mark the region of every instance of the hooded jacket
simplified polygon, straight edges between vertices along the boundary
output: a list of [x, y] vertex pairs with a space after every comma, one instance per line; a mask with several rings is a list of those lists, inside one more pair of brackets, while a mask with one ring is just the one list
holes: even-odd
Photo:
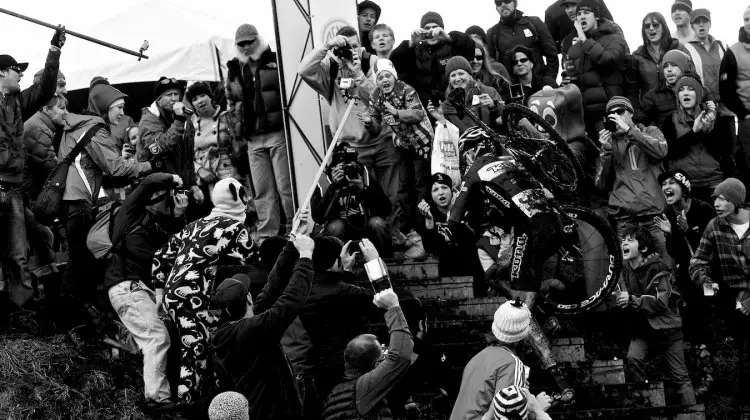
[[284, 420], [298, 419], [302, 411], [300, 396], [295, 381], [292, 369], [281, 348], [280, 341], [284, 333], [300, 312], [309, 293], [313, 274], [312, 260], [300, 257], [292, 244], [288, 243], [277, 261], [266, 285], [253, 306], [253, 316], [228, 323], [219, 328], [210, 340], [210, 348], [221, 388], [242, 393], [248, 400], [249, 420]]
[[30, 200], [35, 200], [40, 192], [48, 176], [57, 165], [58, 161], [53, 142], [57, 128], [49, 117], [40, 111], [39, 111], [24, 123], [24, 141], [26, 154], [27, 158], [23, 186], [24, 193]]
[[604, 191], [611, 191], [609, 197], [609, 212], [614, 216], [639, 215], [657, 215], [663, 212], [666, 202], [657, 178], [662, 171], [660, 162], [667, 156], [667, 142], [660, 130], [653, 126], [647, 127], [639, 125], [631, 127], [628, 133], [618, 134], [612, 134], [612, 150], [602, 147], [596, 173], [595, 180], [596, 187]]
[[607, 20], [597, 19], [598, 27], [588, 32], [586, 41], [574, 44], [568, 51], [568, 56], [573, 62], [579, 77], [577, 83], [582, 93], [585, 112], [587, 120], [594, 120], [601, 119], [604, 115], [606, 104], [612, 96], [624, 96], [623, 85], [625, 81], [622, 71], [628, 49], [625, 39], [618, 34], [613, 24]]
[[424, 107], [427, 108], [427, 103], [434, 91], [442, 94], [448, 85], [448, 79], [445, 74], [445, 65], [448, 59], [454, 56], [462, 56], [470, 61], [473, 59], [475, 48], [474, 40], [462, 32], [453, 31], [448, 34], [451, 38], [450, 43], [445, 42], [432, 46], [424, 42], [411, 46], [409, 41], [404, 41], [392, 51], [390, 58], [398, 73], [398, 78], [414, 88], [417, 92]]
[[[549, 30], [551, 35], [557, 46], [559, 54], [566, 52], [561, 47], [561, 42], [567, 35], [574, 31], [574, 24], [566, 14], [561, 4], [564, 0], [557, 0], [545, 10], [545, 17], [544, 21]], [[611, 21], [613, 18], [609, 10], [603, 0], [596, 0], [601, 12], [601, 17]]]
[[750, 34], [749, 36], [742, 26], [739, 30], [738, 42], [730, 47], [726, 52], [721, 62], [719, 87], [721, 100], [729, 109], [737, 115], [738, 120], [744, 120], [750, 113]]
[[267, 47], [258, 60], [255, 72], [251, 74], [250, 65], [241, 63], [237, 57], [227, 62], [227, 86], [228, 100], [233, 104], [242, 103], [241, 110], [243, 121], [244, 132], [236, 134], [245, 138], [254, 135], [283, 130], [282, 110], [276, 53]]
[[645, 258], [639, 266], [633, 268], [628, 264], [624, 264], [620, 284], [622, 288], [630, 293], [630, 304], [628, 308], [634, 311], [640, 319], [646, 322], [652, 329], [662, 331], [680, 328], [682, 324], [678, 306], [678, 301], [672, 288], [673, 280], [672, 270], [662, 259], [658, 253], [653, 253]]
[[533, 54], [531, 58], [534, 63], [534, 73], [547, 77], [553, 80], [557, 78], [559, 63], [555, 42], [547, 27], [538, 16], [525, 16], [522, 11], [516, 10], [513, 16], [507, 19], [501, 18], [499, 22], [487, 31], [487, 49], [490, 55], [497, 61], [505, 63], [507, 54], [519, 45], [529, 48]]
[[157, 159], [163, 159], [166, 164], [166, 172], [179, 175], [183, 181], [184, 188], [188, 188], [195, 185], [195, 172], [193, 163], [194, 145], [192, 126], [185, 117], [175, 116], [174, 114], [165, 112], [154, 102], [148, 107], [142, 109], [142, 115], [139, 124], [140, 138], [136, 148], [136, 157], [139, 162], [151, 161]]
[[664, 55], [671, 50], [679, 50], [688, 54], [687, 49], [678, 40], [673, 39], [670, 45], [666, 48], [661, 50], [657, 61], [655, 61], [645, 44], [640, 46], [632, 55], [637, 65], [638, 77], [638, 85], [640, 92], [639, 99], [647, 92], [664, 84], [663, 72], [660, 64]]
[[[137, 162], [133, 160], [125, 160], [121, 155], [107, 129], [99, 129], [76, 159], [75, 163], [69, 167], [63, 201], [83, 200], [92, 205], [98, 197], [102, 182], [103, 176], [136, 178], [151, 171], [151, 166], [146, 162]], [[74, 147], [76, 143], [86, 132], [89, 128], [97, 124], [106, 124], [101, 117], [84, 115], [67, 114], [63, 137], [58, 152], [58, 159], [64, 159]], [[78, 168], [79, 164], [86, 181], [82, 177]]]
[[35, 84], [17, 94], [0, 95], [0, 182], [16, 184], [21, 184], [24, 177], [24, 167], [26, 163], [26, 151], [24, 139], [24, 122], [40, 109], [55, 94], [59, 64], [60, 50], [53, 47], [48, 53], [43, 73], [39, 84]]

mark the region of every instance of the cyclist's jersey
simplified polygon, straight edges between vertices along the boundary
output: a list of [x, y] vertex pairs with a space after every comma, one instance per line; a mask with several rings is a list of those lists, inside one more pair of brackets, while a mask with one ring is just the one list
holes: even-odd
[[508, 209], [504, 213], [512, 219], [507, 221], [513, 225], [530, 222], [537, 215], [551, 214], [555, 212], [551, 204], [554, 199], [553, 195], [516, 162], [512, 156], [497, 156], [489, 154], [477, 158], [471, 168], [466, 172], [458, 195], [449, 216], [449, 222], [460, 222], [464, 215], [468, 202], [478, 189], [482, 195], [490, 199], [501, 209]]

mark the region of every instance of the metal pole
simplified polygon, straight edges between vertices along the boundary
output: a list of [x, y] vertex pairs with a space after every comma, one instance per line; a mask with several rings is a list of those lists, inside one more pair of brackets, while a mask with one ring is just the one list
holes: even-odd
[[[100, 45], [114, 49], [118, 51], [138, 57], [148, 59], [149, 57], [141, 53], [118, 46], [114, 44], [99, 40], [95, 38], [65, 29], [65, 33]], [[54, 25], [23, 15], [4, 9], [0, 8], [0, 13], [2, 13], [46, 27], [57, 30], [59, 26]]]
[[313, 184], [308, 192], [306, 197], [299, 209], [299, 210], [303, 210], [307, 208], [316, 188], [316, 185], [319, 179], [331, 158], [337, 144], [339, 138], [349, 116], [355, 104], [356, 100], [357, 99], [351, 98], [348, 106], [339, 125], [326, 154], [323, 159], [319, 168], [313, 180]]

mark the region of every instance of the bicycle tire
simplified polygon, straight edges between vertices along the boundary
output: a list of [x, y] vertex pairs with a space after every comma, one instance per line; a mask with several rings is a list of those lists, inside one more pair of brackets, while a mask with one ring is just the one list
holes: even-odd
[[[560, 207], [571, 220], [585, 222], [599, 234], [607, 248], [608, 264], [605, 268], [607, 273], [597, 291], [581, 301], [574, 303], [555, 302], [540, 293], [541, 302], [544, 307], [549, 309], [557, 315], [575, 315], [590, 311], [601, 305], [612, 293], [617, 286], [621, 271], [622, 263], [622, 255], [620, 243], [613, 228], [606, 220], [589, 209], [573, 205], [564, 205]], [[584, 270], [582, 274], [584, 281], [587, 274]], [[591, 274], [598, 275], [595, 270]], [[566, 226], [571, 225], [566, 222]], [[592, 234], [587, 239], [591, 238]]]
[[510, 118], [517, 113], [522, 118], [527, 118], [530, 122], [539, 126], [548, 134], [554, 147], [550, 156], [539, 162], [533, 157], [531, 164], [526, 169], [539, 179], [549, 189], [554, 193], [563, 195], [572, 193], [577, 189], [581, 171], [579, 162], [559, 133], [542, 117], [530, 109], [520, 104], [506, 104], [502, 112], [502, 119], [508, 128], [510, 145], [512, 149], [514, 141], [519, 148], [532, 156], [538, 152], [534, 150], [524, 150], [519, 139], [524, 139], [539, 142], [539, 139], [531, 139], [519, 134], [518, 129], [513, 127], [516, 118]]

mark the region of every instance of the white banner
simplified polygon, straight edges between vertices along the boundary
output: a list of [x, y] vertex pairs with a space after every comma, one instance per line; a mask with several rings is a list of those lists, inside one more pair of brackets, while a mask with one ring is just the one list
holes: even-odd
[[286, 133], [296, 208], [316, 181], [313, 179], [319, 167], [319, 163], [325, 154], [326, 148], [324, 125], [327, 121], [328, 106], [324, 98], [320, 97], [300, 79], [297, 73], [301, 59], [333, 36], [343, 26], [357, 27], [356, 0], [301, 1], [297, 0], [273, 0], [274, 23], [276, 28], [277, 51], [280, 69], [281, 86], [286, 123]]

